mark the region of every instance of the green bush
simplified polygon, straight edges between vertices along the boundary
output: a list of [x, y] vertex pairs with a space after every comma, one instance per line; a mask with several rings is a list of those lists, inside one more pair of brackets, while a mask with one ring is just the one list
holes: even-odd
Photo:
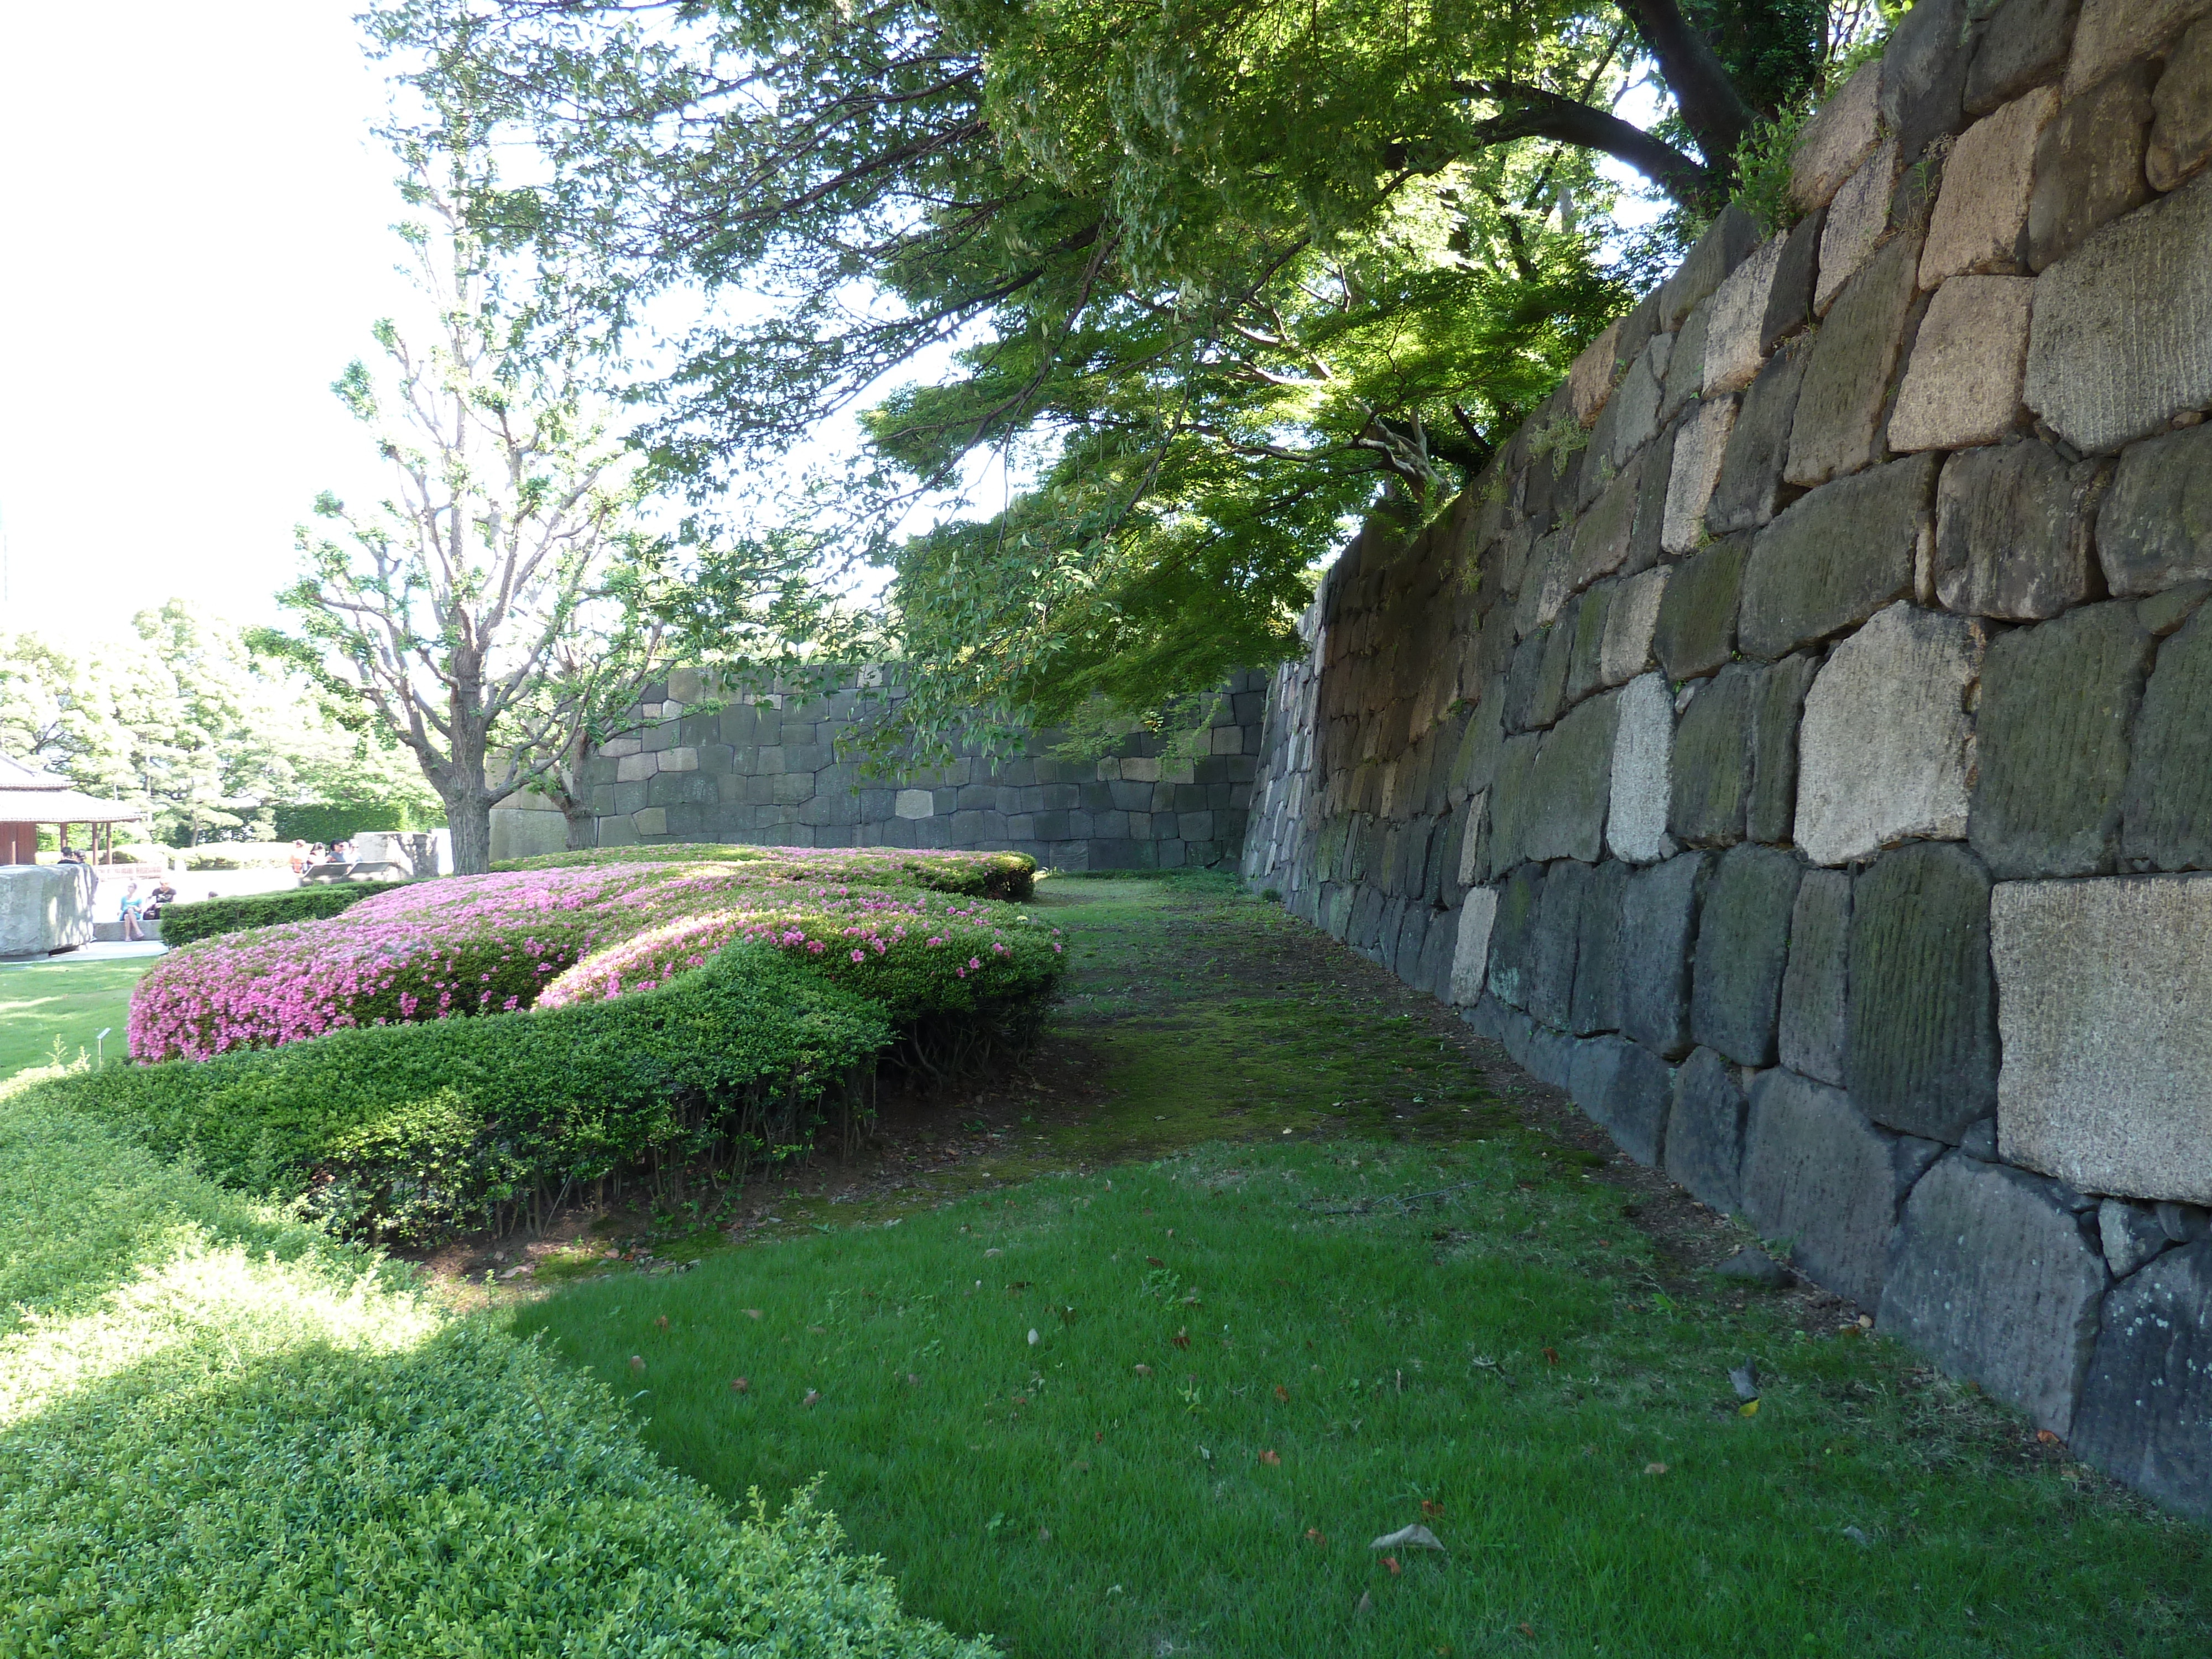
[[427, 808], [419, 801], [403, 799], [391, 802], [343, 804], [318, 803], [275, 804], [269, 809], [276, 839], [287, 842], [296, 839], [328, 844], [351, 840], [365, 831], [421, 830], [443, 826], [446, 814], [434, 802]]
[[764, 946], [740, 943], [660, 988], [563, 1008], [341, 1030], [283, 1047], [73, 1074], [41, 1085], [58, 1103], [131, 1129], [163, 1155], [191, 1154], [210, 1176], [230, 1185], [293, 1197], [343, 1231], [415, 1243], [471, 1224], [501, 1229], [520, 1213], [574, 1188], [641, 1164], [775, 1159], [808, 1146], [821, 1125], [854, 1107], [857, 1087], [897, 1033], [879, 1004], [830, 985], [808, 963]]
[[277, 892], [179, 902], [164, 907], [161, 918], [162, 941], [173, 947], [211, 936], [283, 923], [326, 918], [338, 914], [360, 900], [406, 884], [399, 882], [368, 882], [356, 884], [323, 884]]
[[256, 1659], [372, 1652], [386, 1656], [680, 1655], [984, 1659], [988, 1650], [902, 1613], [879, 1563], [845, 1553], [835, 1521], [804, 1491], [781, 1516], [732, 1519], [707, 1492], [655, 1462], [606, 1388], [530, 1344], [477, 1322], [456, 1322], [404, 1287], [397, 1270], [240, 1198], [67, 1109], [51, 1083], [0, 1098], [0, 1655], [125, 1656], [191, 1651]]
[[678, 843], [571, 851], [495, 862], [495, 872], [523, 871], [637, 863], [737, 861], [772, 861], [790, 866], [795, 877], [869, 884], [915, 884], [937, 891], [1024, 902], [1034, 896], [1036, 861], [1026, 854], [1007, 852], [912, 852], [892, 848], [814, 849], [732, 843]]

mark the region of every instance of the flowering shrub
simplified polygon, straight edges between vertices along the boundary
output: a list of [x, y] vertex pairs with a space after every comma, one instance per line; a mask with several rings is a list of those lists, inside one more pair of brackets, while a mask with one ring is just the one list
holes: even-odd
[[588, 982], [601, 997], [659, 984], [732, 939], [780, 936], [799, 913], [821, 918], [800, 929], [799, 950], [838, 928], [859, 927], [861, 917], [936, 915], [980, 963], [1008, 963], [1004, 924], [985, 920], [988, 902], [934, 900], [913, 886], [851, 885], [854, 870], [885, 884], [899, 879], [915, 861], [946, 860], [948, 882], [973, 875], [960, 856], [899, 853], [883, 859], [798, 849], [770, 858], [744, 848], [744, 857], [708, 861], [594, 862], [410, 884], [359, 900], [337, 916], [213, 937], [166, 955], [140, 981], [131, 1005], [130, 1054], [138, 1061], [207, 1058], [240, 1048], [283, 1045], [344, 1028], [428, 1021], [531, 1008], [571, 969], [629, 942], [677, 926], [684, 943], [609, 957], [607, 968], [561, 990], [551, 1006], [577, 1000]]
[[1023, 902], [1033, 896], [1036, 863], [1029, 855], [1008, 852], [926, 852], [884, 848], [820, 849], [720, 843], [686, 843], [655, 846], [580, 850], [500, 862], [495, 870], [524, 871], [660, 862], [774, 862], [797, 878], [866, 885], [915, 885], [933, 890]]

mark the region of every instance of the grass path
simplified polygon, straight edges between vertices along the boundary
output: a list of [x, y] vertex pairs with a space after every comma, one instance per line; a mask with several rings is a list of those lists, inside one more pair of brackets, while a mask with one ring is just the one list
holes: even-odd
[[[787, 1491], [817, 1474], [858, 1547], [885, 1557], [910, 1608], [1029, 1656], [1619, 1655], [2201, 1656], [2212, 1620], [2212, 1536], [2151, 1510], [1817, 1295], [1747, 1293], [1701, 1271], [1736, 1239], [1729, 1226], [1610, 1155], [1569, 1110], [1376, 969], [1223, 884], [1054, 883], [1039, 901], [1078, 942], [1073, 972], [1047, 1042], [1025, 1070], [933, 1123], [911, 1124], [865, 1194], [787, 1191], [744, 1248], [690, 1249], [696, 1272], [586, 1278], [507, 1316], [617, 1387], [659, 1455], [729, 1498]], [[1443, 1550], [1368, 1546], [1411, 1524], [1429, 1528]], [[1759, 1397], [1747, 1413], [1729, 1375], [1749, 1360]]]
[[96, 1032], [111, 1027], [106, 1047], [112, 1059], [125, 1054], [131, 988], [157, 957], [147, 957], [78, 963], [58, 960], [0, 967], [0, 1081], [32, 1066], [50, 1064], [58, 1042], [65, 1062], [94, 1053]]

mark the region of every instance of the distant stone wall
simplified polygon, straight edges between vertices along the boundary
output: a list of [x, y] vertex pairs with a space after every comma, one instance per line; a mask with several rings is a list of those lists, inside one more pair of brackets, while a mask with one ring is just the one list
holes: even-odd
[[[994, 761], [969, 753], [945, 766], [870, 775], [854, 744], [874, 711], [902, 697], [895, 670], [857, 670], [849, 684], [812, 700], [774, 691], [713, 699], [699, 671], [681, 670], [647, 691], [639, 736], [613, 741], [586, 770], [599, 846], [708, 842], [820, 847], [877, 846], [1026, 852], [1046, 866], [1078, 871], [1233, 866], [1243, 843], [1265, 699], [1265, 675], [1243, 674], [1211, 702], [1196, 744], [1135, 732], [1115, 741], [1109, 758], [1078, 763], [1049, 753], [1066, 735], [1049, 729], [1032, 735], [1020, 756]], [[556, 811], [504, 810], [495, 813], [495, 857], [561, 850], [565, 822]], [[720, 701], [719, 712], [702, 712], [696, 705]]]
[[1252, 884], [1447, 1001], [1574, 1099], [1632, 1154], [1792, 1247], [1796, 1265], [2121, 1477], [2186, 1510], [2212, 1517], [2212, 51], [2209, 0], [1926, 0], [1807, 129], [1793, 168], [1801, 223], [1771, 240], [1731, 209], [1665, 283], [1606, 332], [1448, 517], [1417, 537], [1374, 523], [1335, 566], [1309, 621], [1311, 654], [1273, 678], [1244, 871]]

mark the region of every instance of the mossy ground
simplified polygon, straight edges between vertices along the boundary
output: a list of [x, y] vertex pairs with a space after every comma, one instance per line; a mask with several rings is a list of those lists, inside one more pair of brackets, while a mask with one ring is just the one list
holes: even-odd
[[[1070, 979], [1047, 1037], [1022, 1068], [950, 1101], [889, 1101], [873, 1146], [723, 1198], [726, 1225], [692, 1227], [680, 1210], [611, 1212], [538, 1261], [539, 1289], [506, 1316], [617, 1387], [662, 1457], [733, 1500], [825, 1474], [824, 1499], [898, 1575], [908, 1606], [1024, 1655], [1625, 1654], [2199, 1655], [2212, 1620], [2212, 1538], [2118, 1491], [2013, 1415], [1862, 1328], [1856, 1310], [1815, 1291], [1752, 1292], [1705, 1271], [1743, 1235], [1615, 1152], [1571, 1109], [1425, 998], [1227, 882], [1051, 882], [1036, 902], [1077, 942]], [[1370, 1539], [1426, 1524], [1445, 1550], [1369, 1549]], [[1728, 1373], [1748, 1358], [1758, 1369], [1759, 1408], [1743, 1414]]]

